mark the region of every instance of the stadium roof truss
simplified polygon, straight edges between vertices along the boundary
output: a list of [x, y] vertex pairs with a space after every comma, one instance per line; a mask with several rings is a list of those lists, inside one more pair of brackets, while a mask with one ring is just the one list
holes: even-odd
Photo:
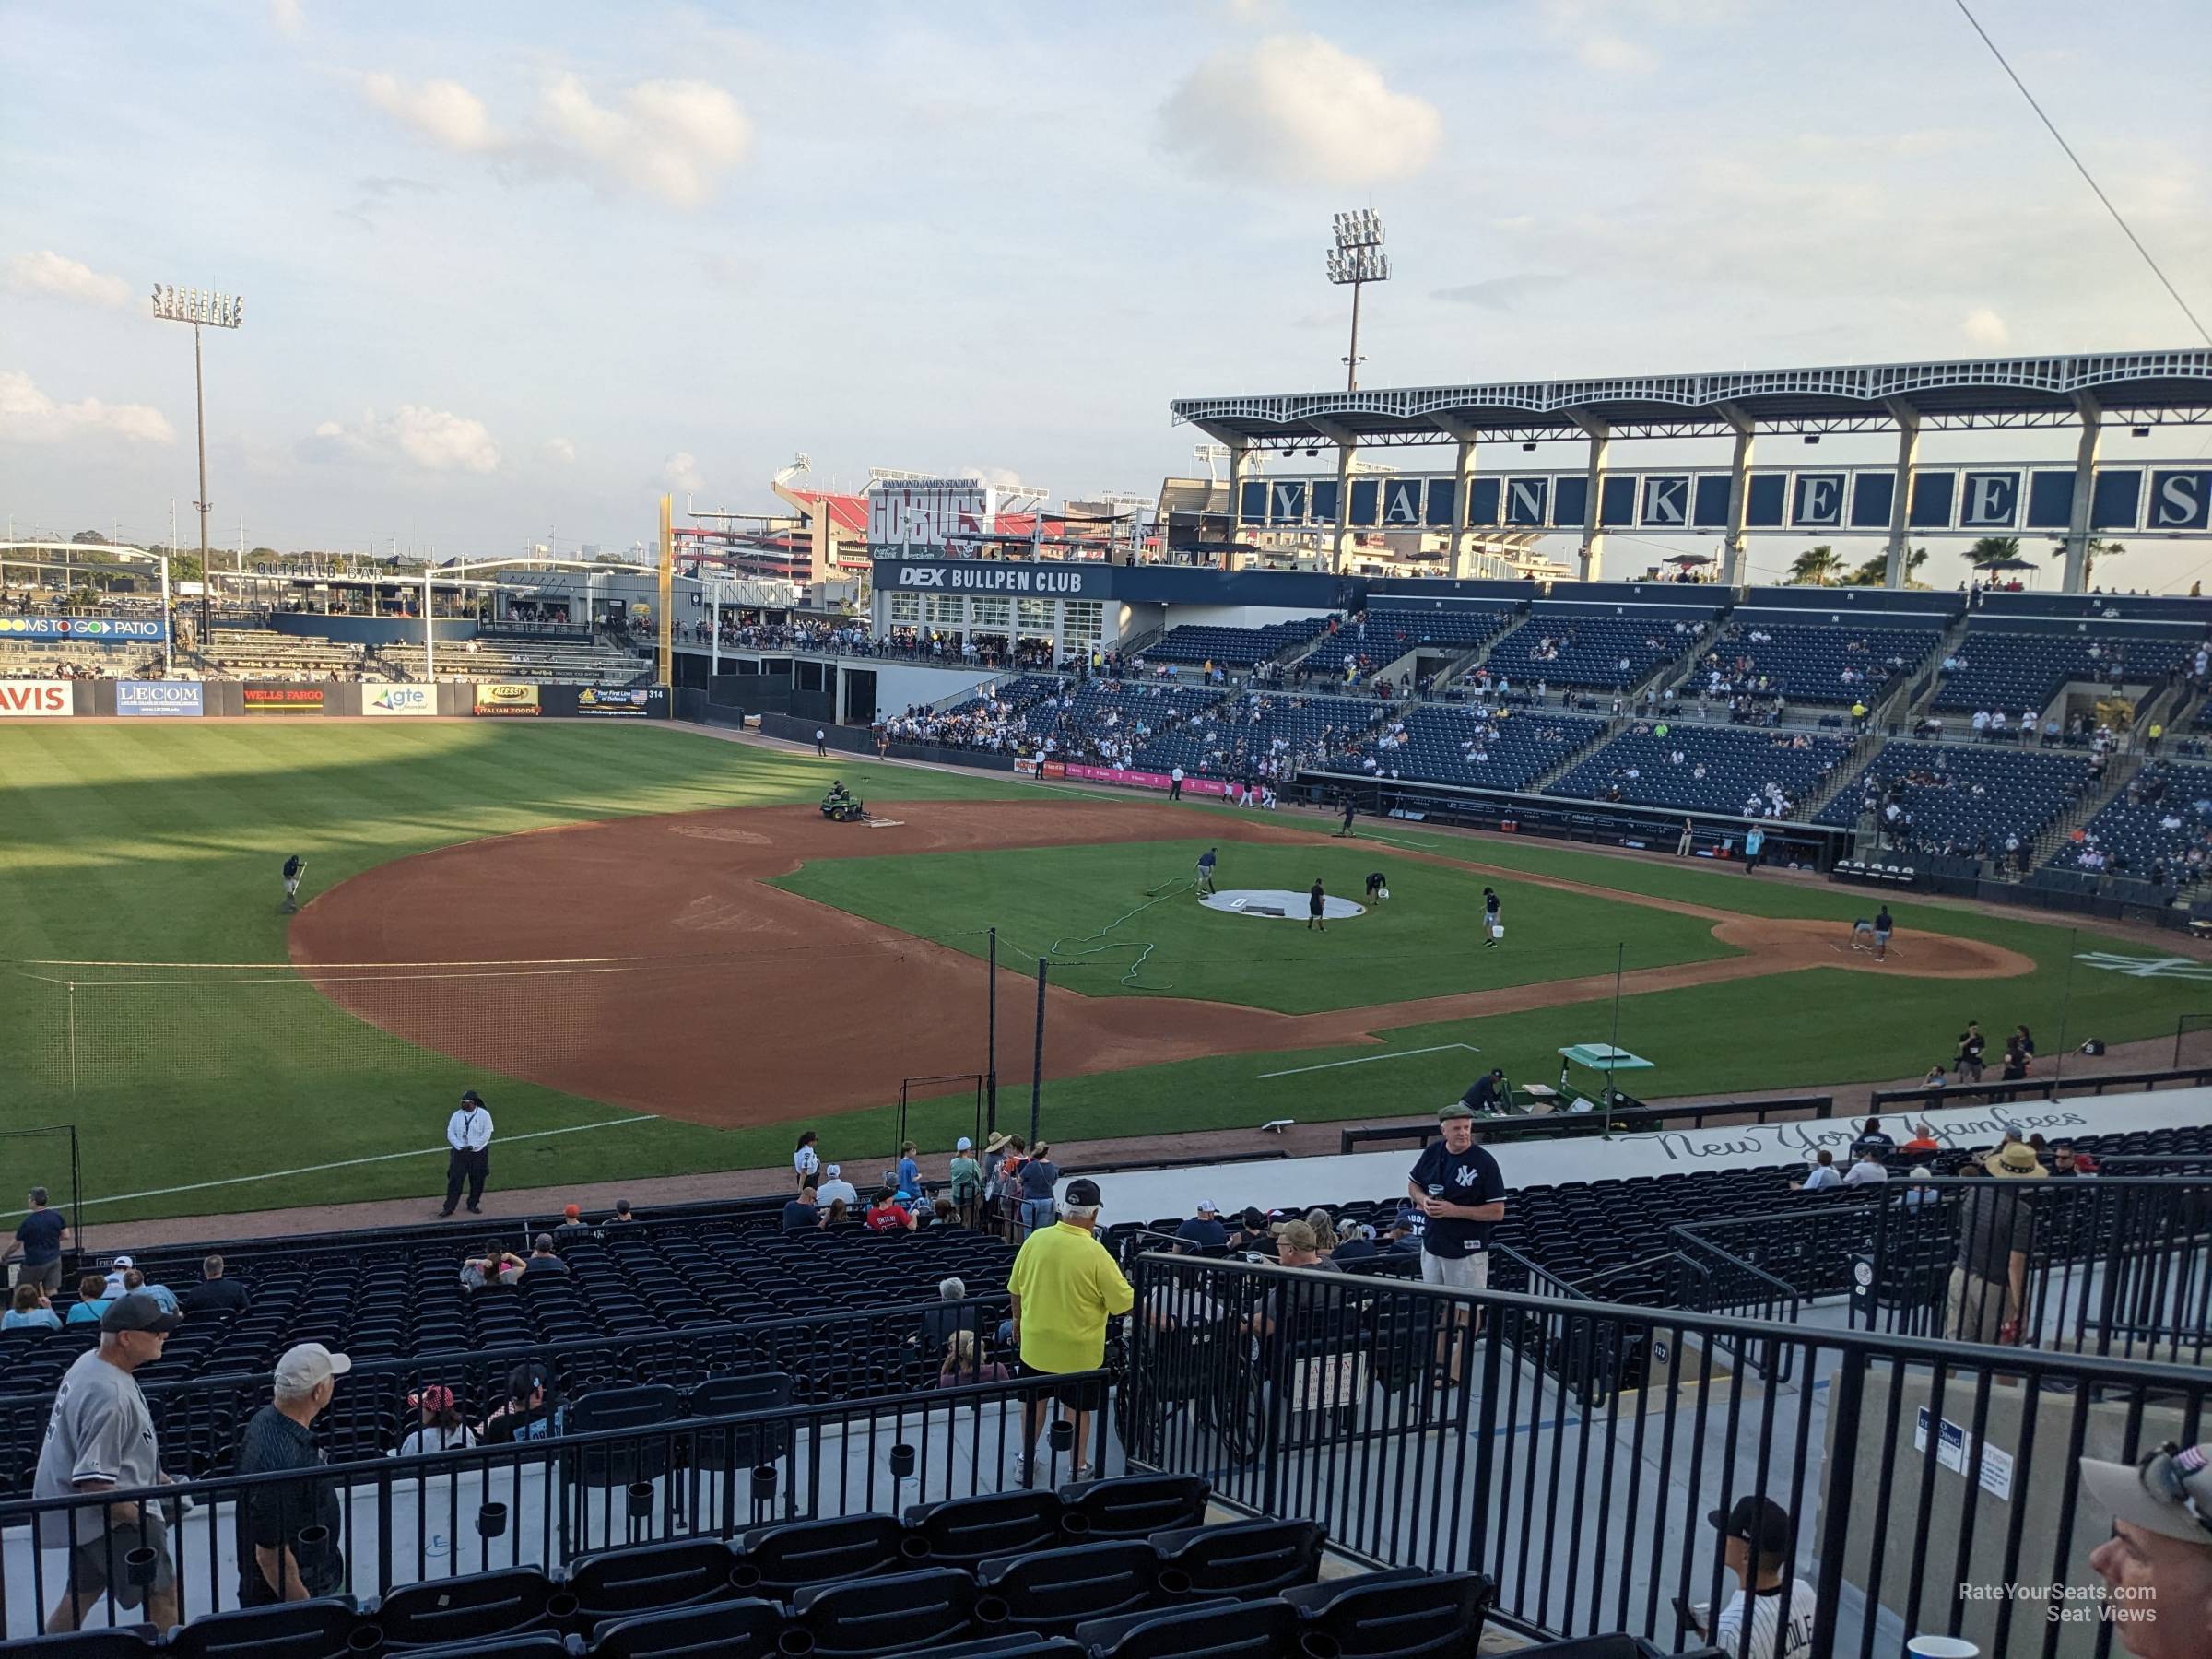
[[1347, 441], [1363, 447], [1425, 444], [1471, 439], [1520, 441], [1586, 439], [1594, 428], [1615, 438], [1722, 436], [1747, 429], [1810, 434], [1895, 430], [1907, 410], [1924, 430], [2077, 427], [2086, 416], [2107, 425], [2212, 425], [2212, 348], [1841, 367], [1502, 382], [1472, 385], [1188, 398], [1171, 403], [1172, 421], [1194, 425], [1222, 443], [1278, 452]]

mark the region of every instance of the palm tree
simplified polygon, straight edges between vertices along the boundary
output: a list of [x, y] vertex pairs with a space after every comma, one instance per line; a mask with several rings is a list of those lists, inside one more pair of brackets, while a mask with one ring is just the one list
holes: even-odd
[[[1885, 585], [1887, 578], [1887, 553], [1870, 558], [1855, 568], [1843, 581], [1843, 585], [1875, 587]], [[1907, 558], [1907, 587], [1916, 587], [1925, 585], [1913, 582], [1912, 577], [1925, 562], [1929, 556], [1925, 547], [1911, 549]]]
[[1796, 557], [1789, 570], [1790, 581], [1794, 583], [1818, 585], [1826, 585], [1833, 580], [1842, 565], [1841, 559], [1829, 545], [1823, 544], [1812, 547]]
[[[2124, 554], [2126, 550], [2124, 544], [2092, 537], [2086, 547], [2082, 579], [2085, 586], [2088, 585], [2096, 563], [2099, 559], [2118, 557]], [[2065, 550], [2065, 542], [2053, 542], [2053, 558], [2063, 559]]]
[[2021, 544], [2018, 536], [1989, 536], [1977, 539], [1962, 556], [1978, 568], [1986, 568], [2003, 560], [2019, 558]]

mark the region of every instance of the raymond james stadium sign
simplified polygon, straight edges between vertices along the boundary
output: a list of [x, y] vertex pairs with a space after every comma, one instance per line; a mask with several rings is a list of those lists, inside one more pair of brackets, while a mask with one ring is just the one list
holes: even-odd
[[924, 589], [984, 594], [1030, 594], [1076, 597], [1104, 593], [1107, 567], [1091, 569], [1064, 565], [1003, 562], [959, 563], [948, 561], [896, 563], [891, 586], [902, 589]]

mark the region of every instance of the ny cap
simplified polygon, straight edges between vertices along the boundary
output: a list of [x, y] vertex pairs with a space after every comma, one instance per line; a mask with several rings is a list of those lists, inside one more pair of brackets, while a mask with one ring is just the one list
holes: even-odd
[[278, 1394], [295, 1396], [307, 1393], [323, 1382], [347, 1372], [351, 1368], [351, 1361], [346, 1354], [333, 1352], [320, 1343], [302, 1343], [288, 1348], [279, 1359], [275, 1369], [275, 1383]]

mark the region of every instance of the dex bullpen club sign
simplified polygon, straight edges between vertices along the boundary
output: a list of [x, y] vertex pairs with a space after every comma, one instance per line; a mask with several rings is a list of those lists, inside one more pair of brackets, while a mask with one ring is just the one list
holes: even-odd
[[120, 717], [197, 717], [204, 713], [204, 692], [200, 683], [192, 682], [125, 681], [117, 683], [116, 714]]
[[324, 705], [324, 688], [320, 685], [286, 684], [248, 684], [241, 688], [243, 710], [247, 712], [321, 714]]
[[70, 716], [74, 711], [71, 682], [64, 680], [0, 681], [0, 718], [54, 718]]
[[503, 683], [481, 683], [475, 686], [474, 711], [476, 715], [497, 716], [535, 716], [540, 713], [539, 688], [535, 684]]

